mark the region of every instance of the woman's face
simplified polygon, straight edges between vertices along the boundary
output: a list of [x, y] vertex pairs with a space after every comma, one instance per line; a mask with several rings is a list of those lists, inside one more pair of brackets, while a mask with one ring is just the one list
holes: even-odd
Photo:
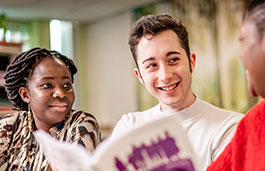
[[248, 91], [251, 95], [256, 96], [260, 96], [264, 98], [265, 98], [265, 79], [264, 75], [265, 71], [265, 34], [260, 40], [257, 29], [254, 23], [246, 19], [241, 27], [240, 34], [240, 41], [239, 56], [245, 68], [246, 72], [247, 85]]
[[34, 119], [37, 129], [42, 129], [48, 131], [52, 127], [58, 123], [64, 120], [67, 115], [71, 109], [75, 98], [70, 71], [66, 67], [64, 63], [60, 60], [54, 57], [46, 57], [36, 66], [33, 72], [31, 78], [27, 82], [28, 86], [20, 94], [22, 98], [25, 102], [30, 103], [31, 110], [33, 114]]

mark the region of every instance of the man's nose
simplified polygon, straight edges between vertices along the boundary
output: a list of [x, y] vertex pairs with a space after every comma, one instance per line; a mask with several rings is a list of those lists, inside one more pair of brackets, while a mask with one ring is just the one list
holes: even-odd
[[172, 76], [172, 74], [171, 70], [167, 67], [166, 66], [162, 66], [161, 68], [160, 66], [159, 73], [159, 78], [162, 82], [167, 83], [171, 80]]

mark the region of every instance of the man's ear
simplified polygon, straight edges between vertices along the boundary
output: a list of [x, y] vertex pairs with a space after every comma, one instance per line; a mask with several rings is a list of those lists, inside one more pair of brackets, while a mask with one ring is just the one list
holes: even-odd
[[144, 85], [144, 83], [141, 75], [139, 70], [136, 68], [134, 69], [134, 73], [140, 82], [140, 83]]
[[193, 72], [195, 68], [196, 58], [196, 57], [195, 53], [191, 53], [190, 56], [190, 62], [191, 74]]
[[29, 103], [29, 101], [30, 103], [29, 92], [27, 88], [22, 86], [22, 87], [19, 88], [18, 92], [21, 98], [24, 102]]

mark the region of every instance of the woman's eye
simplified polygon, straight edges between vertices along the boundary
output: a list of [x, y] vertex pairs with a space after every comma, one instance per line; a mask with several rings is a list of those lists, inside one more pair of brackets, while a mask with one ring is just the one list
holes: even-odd
[[53, 84], [48, 83], [44, 84], [43, 85], [42, 83], [41, 88], [46, 89], [54, 87], [51, 85]]
[[63, 88], [67, 88], [68, 89], [72, 88], [72, 84], [70, 83], [65, 83], [63, 86]]

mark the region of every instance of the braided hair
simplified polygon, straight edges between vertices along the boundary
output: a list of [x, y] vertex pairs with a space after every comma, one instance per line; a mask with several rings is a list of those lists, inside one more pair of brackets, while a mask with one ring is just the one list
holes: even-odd
[[71, 74], [72, 82], [74, 81], [73, 76], [77, 71], [77, 69], [75, 65], [72, 60], [56, 51], [51, 51], [44, 48], [42, 48], [36, 47], [38, 48], [33, 48], [18, 55], [8, 66], [4, 77], [5, 81], [5, 90], [7, 93], [8, 100], [17, 108], [22, 110], [26, 110], [28, 109], [28, 105], [27, 103], [23, 101], [18, 92], [20, 87], [26, 87], [27, 85], [27, 80], [31, 78], [34, 69], [44, 58], [53, 56], [61, 60], [66, 66], [69, 70]]

